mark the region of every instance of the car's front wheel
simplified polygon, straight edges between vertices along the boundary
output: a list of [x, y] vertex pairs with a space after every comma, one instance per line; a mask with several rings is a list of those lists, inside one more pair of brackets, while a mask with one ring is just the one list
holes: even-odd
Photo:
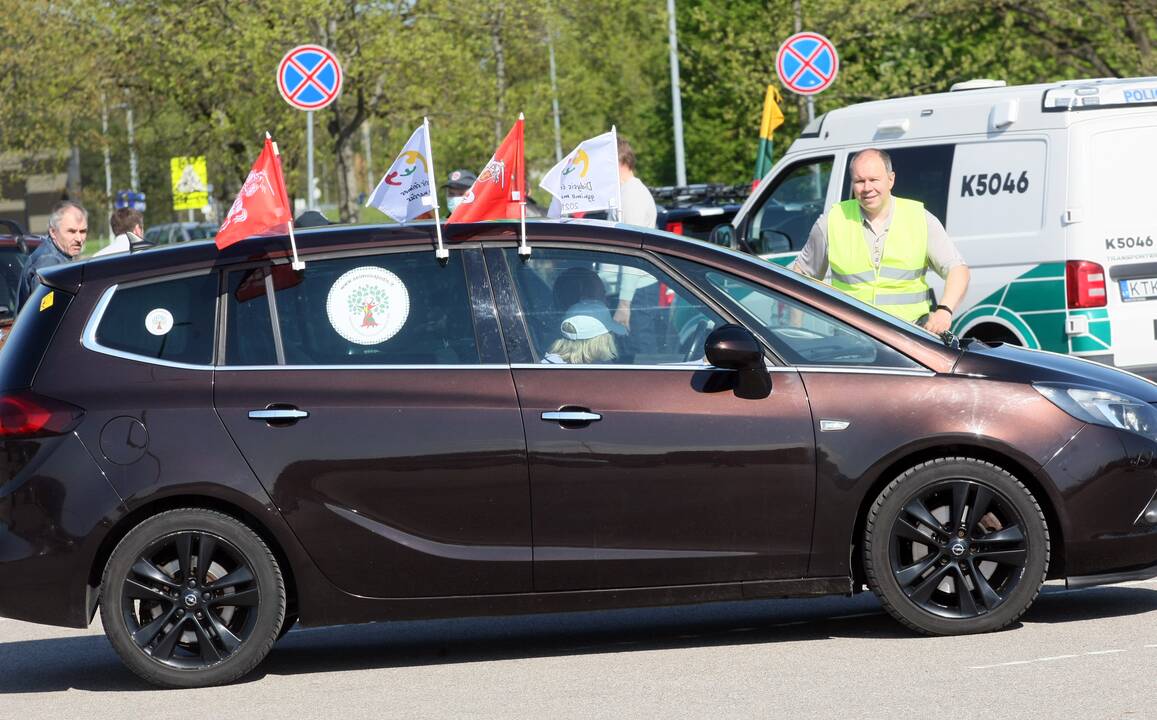
[[101, 617], [108, 639], [127, 666], [142, 678], [159, 685], [173, 687], [201, 687], [231, 682], [253, 669], [268, 653], [281, 629], [286, 609], [286, 589], [276, 558], [258, 535], [236, 519], [211, 510], [189, 508], [160, 513], [132, 529], [115, 548], [106, 566], [102, 584]]
[[1030, 491], [1009, 473], [990, 463], [970, 458], [940, 458], [915, 466], [890, 483], [878, 496], [867, 517], [864, 540], [864, 559], [867, 581], [891, 615], [913, 629], [930, 634], [965, 634], [998, 630], [1019, 618], [1036, 598], [1045, 579], [1050, 555], [1050, 539], [1044, 514]]

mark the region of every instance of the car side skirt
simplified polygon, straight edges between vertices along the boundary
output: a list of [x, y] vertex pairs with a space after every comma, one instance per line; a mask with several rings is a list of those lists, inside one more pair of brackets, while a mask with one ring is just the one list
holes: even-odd
[[391, 599], [358, 597], [346, 595], [340, 600], [332, 596], [329, 603], [310, 603], [310, 609], [321, 612], [302, 612], [300, 620], [303, 627], [378, 621], [585, 611], [631, 607], [642, 607], [779, 598], [799, 598], [829, 595], [851, 595], [854, 582], [848, 576], [690, 585], [495, 595]]

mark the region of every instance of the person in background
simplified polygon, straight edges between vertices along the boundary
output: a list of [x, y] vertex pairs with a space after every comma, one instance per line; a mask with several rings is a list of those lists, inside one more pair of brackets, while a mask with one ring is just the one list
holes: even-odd
[[[925, 209], [922, 203], [892, 196], [895, 177], [890, 156], [884, 150], [869, 148], [856, 153], [850, 164], [853, 199], [837, 203], [815, 223], [805, 245], [790, 269], [822, 281], [830, 265], [834, 287], [901, 319], [922, 324], [929, 331], [939, 334], [949, 330], [953, 315], [967, 291], [970, 277], [969, 269], [939, 220]], [[929, 289], [924, 277], [928, 267], [945, 279], [945, 289], [940, 302], [933, 307], [929, 299]]]
[[447, 202], [447, 214], [452, 213], [462, 202], [466, 193], [470, 190], [477, 178], [475, 174], [466, 169], [457, 169], [449, 173], [448, 180], [443, 186], [446, 192]]
[[140, 211], [133, 208], [117, 208], [110, 216], [109, 223], [113, 238], [109, 245], [95, 253], [94, 257], [130, 252], [147, 246], [144, 240], [143, 215]]
[[332, 224], [325, 215], [316, 210], [305, 210], [293, 221], [295, 229], [326, 226]]
[[21, 309], [40, 283], [38, 272], [45, 268], [73, 261], [82, 253], [88, 232], [87, 212], [80, 204], [63, 199], [54, 206], [49, 218], [49, 241], [42, 243], [29, 257], [22, 276], [17, 296], [17, 309]]
[[[654, 343], [655, 321], [654, 312], [658, 305], [658, 284], [655, 277], [639, 269], [626, 266], [619, 266], [615, 284], [617, 289], [618, 300], [614, 315], [615, 321], [631, 329], [638, 342], [640, 350], [648, 351]], [[629, 142], [619, 135], [618, 149], [620, 192], [622, 207], [618, 215], [619, 222], [651, 228], [656, 227], [657, 209], [653, 198], [648, 189], [635, 174], [636, 156]], [[645, 318], [636, 312], [636, 321], [632, 324], [632, 307], [643, 310]]]
[[656, 227], [657, 211], [656, 205], [650, 192], [640, 179], [635, 175], [636, 163], [636, 156], [629, 142], [620, 135], [617, 140], [618, 144], [619, 176], [622, 207], [617, 215], [618, 222], [652, 228]]

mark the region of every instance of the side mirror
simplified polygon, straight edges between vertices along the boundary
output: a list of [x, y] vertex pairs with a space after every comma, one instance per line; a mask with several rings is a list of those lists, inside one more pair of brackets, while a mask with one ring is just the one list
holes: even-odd
[[736, 396], [745, 399], [763, 399], [770, 395], [772, 387], [771, 375], [766, 368], [763, 349], [759, 342], [751, 332], [739, 325], [728, 324], [715, 329], [705, 340], [705, 353], [709, 362], [716, 367], [738, 371], [734, 389]]
[[708, 241], [713, 244], [726, 247], [732, 247], [734, 239], [734, 228], [729, 224], [725, 224], [716, 225], [709, 234]]
[[765, 367], [763, 349], [752, 333], [745, 328], [734, 324], [726, 324], [716, 329], [709, 334], [705, 342], [705, 354], [711, 364], [719, 368], [737, 370], [747, 370]]

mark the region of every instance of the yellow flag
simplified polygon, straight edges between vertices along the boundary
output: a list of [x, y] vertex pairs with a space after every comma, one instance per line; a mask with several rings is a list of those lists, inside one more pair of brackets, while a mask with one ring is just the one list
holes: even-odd
[[783, 124], [784, 116], [780, 108], [782, 101], [779, 91], [772, 85], [768, 85], [762, 116], [760, 135], [760, 139], [769, 139], [776, 128]]

